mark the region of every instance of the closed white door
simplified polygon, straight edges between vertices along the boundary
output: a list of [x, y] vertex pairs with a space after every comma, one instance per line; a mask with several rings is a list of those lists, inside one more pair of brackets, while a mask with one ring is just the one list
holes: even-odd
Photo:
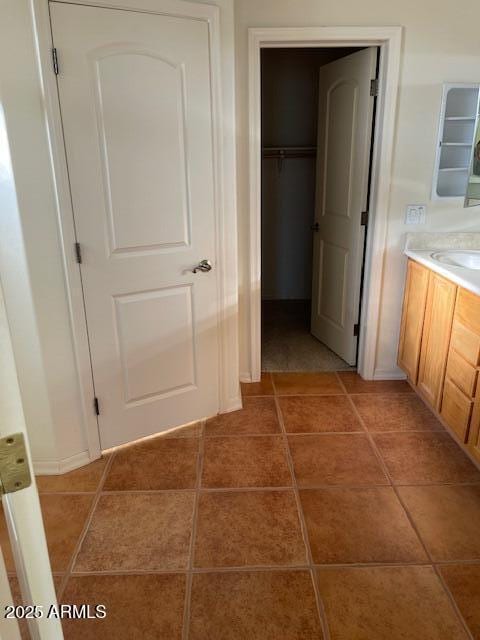
[[[51, 8], [53, 38], [59, 65], [58, 85], [76, 230], [82, 253], [81, 269], [95, 389], [100, 411], [99, 422], [102, 449], [218, 413], [218, 339], [214, 181], [212, 142], [212, 112], [208, 22], [193, 19], [53, 2]], [[203, 260], [211, 261], [212, 271], [191, 271]]]
[[375, 78], [377, 48], [368, 48], [323, 66], [320, 70], [316, 200], [316, 220], [318, 227], [314, 240], [311, 332], [350, 365], [356, 364], [358, 323], [365, 234], [365, 228], [362, 224], [362, 214], [367, 208], [369, 169], [374, 99], [370, 94], [370, 82]]

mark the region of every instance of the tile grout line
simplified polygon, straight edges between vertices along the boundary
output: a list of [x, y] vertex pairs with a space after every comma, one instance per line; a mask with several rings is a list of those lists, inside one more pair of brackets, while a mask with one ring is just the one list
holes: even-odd
[[430, 565], [435, 574], [439, 580], [445, 594], [452, 605], [454, 611], [460, 624], [466, 632], [468, 637], [473, 640], [470, 630], [450, 592], [447, 588], [437, 569], [434, 561], [413, 519], [396, 486], [378, 447], [372, 435], [369, 431], [355, 404], [346, 390], [346, 388], [340, 376], [337, 373], [336, 375], [340, 383], [345, 390], [348, 399], [356, 415], [364, 429], [368, 439], [382, 467], [401, 506], [404, 511], [407, 518], [419, 541], [423, 548]]
[[306, 523], [300, 498], [299, 490], [297, 482], [286, 430], [276, 390], [274, 376], [270, 373], [274, 394], [274, 398], [279, 424], [284, 437], [284, 443], [288, 466], [290, 471], [297, 510], [300, 526], [307, 556], [308, 566], [316, 604], [317, 612], [322, 630], [323, 640], [330, 640], [330, 633], [325, 610], [320, 594], [316, 578], [315, 570]]
[[60, 601], [64, 595], [65, 589], [70, 578], [78, 555], [84, 540], [90, 527], [94, 514], [102, 492], [102, 488], [116, 455], [114, 451], [107, 460], [102, 474], [96, 489], [89, 512], [85, 521], [84, 526], [81, 532], [74, 549], [58, 591], [57, 600]]
[[190, 628], [191, 600], [193, 577], [194, 557], [198, 516], [199, 505], [201, 485], [201, 481], [203, 470], [204, 451], [205, 439], [206, 420], [203, 421], [201, 434], [198, 443], [198, 454], [196, 470], [197, 474], [195, 488], [195, 493], [192, 518], [192, 528], [189, 549], [189, 557], [185, 585], [185, 595], [183, 621], [182, 636], [182, 640], [188, 640]]
[[[195, 568], [191, 570], [192, 575], [210, 573], [224, 573], [286, 571], [305, 571], [311, 569], [309, 564], [299, 565], [262, 565], [216, 566]], [[432, 564], [428, 559], [424, 561], [384, 562], [379, 561], [375, 562], [327, 563], [313, 563], [314, 568], [328, 569], [375, 568], [417, 566], [432, 567]], [[188, 569], [115, 569], [95, 571], [81, 571], [74, 573], [72, 577], [89, 576], [128, 575], [184, 575], [188, 574]], [[435, 561], [433, 566], [440, 568], [447, 566], [466, 565], [480, 565], [480, 559], [474, 559], [461, 560]], [[56, 572], [54, 576], [63, 578], [63, 574]], [[15, 577], [15, 574], [7, 574], [11, 577]]]
[[463, 616], [458, 605], [453, 596], [441, 573], [436, 565], [434, 563], [433, 567], [434, 571], [442, 586], [451, 604], [470, 640], [475, 640], [472, 633]]

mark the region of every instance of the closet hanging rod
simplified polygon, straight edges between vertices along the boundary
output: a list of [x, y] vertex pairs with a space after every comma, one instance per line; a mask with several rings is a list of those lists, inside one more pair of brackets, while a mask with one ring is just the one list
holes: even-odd
[[295, 147], [263, 147], [262, 150], [264, 158], [272, 158], [277, 159], [307, 157], [315, 157], [317, 153], [316, 147]]

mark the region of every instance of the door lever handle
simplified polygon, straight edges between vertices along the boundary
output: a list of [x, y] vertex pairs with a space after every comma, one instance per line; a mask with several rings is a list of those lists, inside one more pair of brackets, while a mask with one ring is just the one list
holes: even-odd
[[212, 270], [212, 263], [207, 259], [203, 259], [193, 268], [192, 272], [195, 274], [199, 271], [204, 272], [208, 272]]

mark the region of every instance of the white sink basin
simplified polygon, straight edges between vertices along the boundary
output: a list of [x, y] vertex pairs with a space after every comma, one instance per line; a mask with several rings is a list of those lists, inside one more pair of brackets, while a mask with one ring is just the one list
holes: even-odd
[[432, 253], [431, 257], [438, 262], [452, 266], [475, 270], [480, 270], [480, 251], [470, 250], [445, 250]]

